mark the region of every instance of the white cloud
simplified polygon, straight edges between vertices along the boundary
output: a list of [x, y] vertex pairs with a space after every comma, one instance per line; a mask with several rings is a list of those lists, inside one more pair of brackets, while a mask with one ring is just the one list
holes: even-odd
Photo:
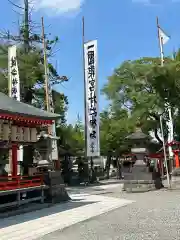
[[159, 0], [158, 1], [154, 0], [132, 0], [133, 3], [136, 3], [141, 4], [147, 6], [155, 6], [159, 5]]
[[150, 2], [150, 0], [132, 0], [133, 2], [138, 3], [149, 4]]
[[132, 0], [133, 3], [137, 3], [150, 6], [161, 6], [166, 4], [170, 4], [180, 2], [180, 0]]
[[46, 12], [48, 14], [53, 15], [51, 14], [59, 15], [63, 15], [69, 13], [74, 13], [78, 12], [81, 8], [81, 7], [85, 0], [32, 0], [34, 6], [36, 10], [42, 10]]

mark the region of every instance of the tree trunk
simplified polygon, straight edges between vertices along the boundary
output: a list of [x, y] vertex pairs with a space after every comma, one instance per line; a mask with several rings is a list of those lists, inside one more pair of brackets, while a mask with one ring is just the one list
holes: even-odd
[[163, 143], [158, 134], [158, 129], [155, 129], [154, 133], [156, 138], [161, 145], [163, 145]]
[[110, 155], [107, 156], [106, 169], [107, 179], [109, 179], [110, 166], [111, 164], [112, 156]]

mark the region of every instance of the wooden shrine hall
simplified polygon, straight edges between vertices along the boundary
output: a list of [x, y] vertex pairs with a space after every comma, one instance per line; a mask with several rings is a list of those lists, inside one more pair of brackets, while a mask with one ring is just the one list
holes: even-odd
[[29, 179], [28, 176], [18, 176], [17, 172], [18, 162], [18, 152], [19, 146], [27, 145], [31, 145], [37, 141], [37, 128], [44, 126], [48, 126], [53, 124], [53, 121], [59, 118], [59, 115], [52, 113], [47, 112], [36, 108], [32, 106], [15, 100], [0, 92], [0, 146], [1, 150], [6, 149], [12, 154], [9, 158], [9, 163], [5, 164], [4, 159], [0, 158], [0, 165], [1, 169], [4, 165], [8, 165], [8, 172], [6, 176], [2, 175], [2, 171], [0, 174], [0, 197], [3, 192], [21, 188], [37, 186], [42, 184], [42, 180], [40, 177], [36, 176]]

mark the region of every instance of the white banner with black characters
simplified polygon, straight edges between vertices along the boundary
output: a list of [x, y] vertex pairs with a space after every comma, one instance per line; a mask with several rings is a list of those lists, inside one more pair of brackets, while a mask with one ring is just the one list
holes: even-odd
[[85, 71], [85, 81], [86, 83], [85, 87], [86, 91], [86, 119], [87, 143], [87, 156], [90, 157], [100, 156], [99, 135], [99, 117], [98, 102], [98, 98], [97, 77], [97, 40], [93, 40], [88, 42], [84, 44], [84, 49]]
[[[18, 101], [20, 101], [20, 83], [19, 72], [17, 58], [17, 49], [16, 45], [15, 45], [8, 47], [8, 69], [9, 91], [9, 96]], [[23, 161], [23, 146], [20, 146], [18, 152], [18, 161]], [[12, 161], [11, 157], [10, 156], [10, 161]]]
[[9, 96], [15, 99], [16, 100], [20, 101], [20, 84], [19, 73], [17, 61], [17, 50], [16, 45], [14, 45], [8, 48], [8, 66], [9, 84]]

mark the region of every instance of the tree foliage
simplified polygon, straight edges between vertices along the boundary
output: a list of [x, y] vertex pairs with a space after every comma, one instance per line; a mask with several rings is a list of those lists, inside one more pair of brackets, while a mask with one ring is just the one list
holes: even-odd
[[165, 138], [167, 138], [168, 130], [164, 122], [168, 120], [168, 117], [165, 106], [168, 101], [171, 104], [174, 122], [177, 118], [177, 109], [179, 109], [180, 87], [179, 76], [180, 71], [179, 70], [179, 53], [176, 53], [174, 61], [170, 58], [165, 59], [164, 67], [160, 67], [160, 58], [144, 58], [132, 61], [126, 61], [119, 66], [116, 70], [115, 68], [113, 75], [109, 77], [108, 82], [104, 87], [102, 91], [110, 102], [112, 109], [126, 109], [129, 114], [129, 120], [128, 124], [135, 126], [137, 121], [140, 121], [144, 132], [146, 133], [153, 132], [157, 140], [161, 143], [161, 139], [158, 133], [160, 126], [159, 122], [160, 116], [164, 111], [163, 118], [164, 116], [163, 127], [164, 125]]
[[121, 110], [111, 111], [105, 111], [101, 113], [100, 118], [100, 138], [101, 154], [106, 156], [107, 154], [119, 155], [129, 150], [129, 147], [127, 141], [125, 141], [126, 136], [132, 131], [133, 127], [130, 122], [130, 121], [127, 110], [123, 109], [119, 109]]
[[65, 124], [59, 128], [57, 128], [57, 133], [59, 137], [60, 135], [59, 145], [63, 148], [64, 152], [68, 154], [68, 155], [77, 156], [83, 156], [84, 154], [84, 127], [81, 120], [78, 118], [75, 124], [76, 125], [69, 124]]
[[[0, 87], [2, 92], [8, 95], [8, 47], [17, 44], [17, 59], [19, 71], [20, 83], [21, 101], [25, 102], [29, 104], [34, 104], [37, 108], [45, 109], [45, 94], [44, 85], [45, 81], [44, 72], [44, 52], [42, 42], [41, 29], [40, 27], [38, 32], [34, 27], [35, 24], [32, 19], [29, 18], [30, 14], [29, 1], [24, 1], [25, 5], [21, 7], [24, 12], [24, 18], [20, 25], [20, 32], [16, 35], [12, 35], [9, 31], [5, 32], [1, 32], [0, 35], [3, 40], [0, 45]], [[51, 87], [58, 84], [62, 84], [63, 82], [68, 80], [66, 76], [62, 76], [58, 74], [57, 70], [50, 61], [54, 55], [55, 48], [59, 40], [56, 35], [53, 39], [50, 34], [45, 34], [45, 43], [48, 62], [48, 71], [49, 83]], [[61, 128], [65, 128], [66, 118], [66, 114], [68, 107], [68, 101], [67, 96], [53, 89], [52, 92], [52, 97], [53, 99], [55, 112], [60, 115], [60, 119], [58, 123]], [[12, 4], [16, 7], [20, 8], [20, 6]]]

